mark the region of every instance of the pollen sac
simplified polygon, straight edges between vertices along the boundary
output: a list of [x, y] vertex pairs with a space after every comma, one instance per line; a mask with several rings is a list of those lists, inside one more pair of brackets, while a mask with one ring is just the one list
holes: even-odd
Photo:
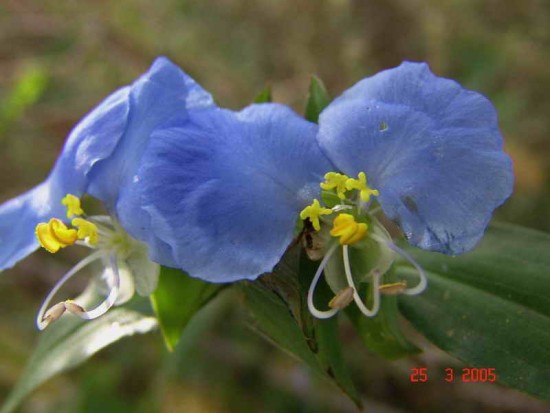
[[334, 172], [328, 172], [324, 177], [325, 181], [320, 184], [320, 187], [325, 190], [335, 189], [337, 195], [342, 201], [346, 197], [345, 193], [347, 190], [346, 183], [350, 178], [346, 175]]
[[82, 218], [74, 218], [71, 222], [73, 226], [78, 228], [77, 237], [82, 240], [87, 239], [88, 242], [93, 245], [97, 244], [98, 238], [97, 226], [93, 223], [89, 221]]
[[367, 202], [369, 201], [371, 196], [379, 196], [379, 191], [375, 189], [370, 188], [367, 183], [366, 175], [363, 171], [358, 174], [358, 179], [353, 179], [351, 178], [347, 179], [345, 185], [348, 190], [352, 190], [355, 189], [360, 191], [360, 197], [362, 201]]
[[75, 243], [78, 238], [76, 229], [69, 229], [60, 219], [53, 218], [47, 223], [41, 223], [37, 225], [35, 232], [41, 246], [51, 253], [56, 253], [60, 249]]
[[312, 204], [303, 209], [300, 214], [300, 218], [303, 220], [308, 219], [310, 220], [315, 230], [318, 231], [320, 230], [320, 224], [319, 217], [322, 215], [327, 215], [332, 214], [333, 211], [330, 209], [321, 207], [320, 202], [316, 199], [314, 199]]
[[61, 203], [67, 207], [67, 218], [70, 218], [74, 216], [79, 216], [85, 213], [81, 207], [80, 199], [72, 194], [68, 194], [62, 199]]
[[64, 305], [66, 310], [76, 315], [80, 315], [86, 313], [86, 310], [81, 306], [75, 302], [71, 300], [67, 300], [63, 303]]
[[349, 305], [353, 300], [354, 288], [350, 286], [339, 291], [331, 300], [328, 305], [331, 309], [339, 309], [337, 310], [343, 309]]
[[402, 281], [398, 282], [380, 285], [379, 288], [380, 293], [386, 295], [397, 295], [401, 294], [407, 289], [407, 285], [406, 281]]
[[365, 237], [368, 228], [366, 223], [357, 223], [353, 215], [342, 213], [334, 219], [332, 230], [330, 232], [330, 236], [339, 237], [339, 241], [341, 245], [351, 245], [359, 241]]
[[44, 324], [44, 327], [46, 327], [50, 324], [58, 319], [65, 313], [66, 309], [65, 304], [64, 302], [60, 302], [50, 308], [45, 314], [42, 320]]

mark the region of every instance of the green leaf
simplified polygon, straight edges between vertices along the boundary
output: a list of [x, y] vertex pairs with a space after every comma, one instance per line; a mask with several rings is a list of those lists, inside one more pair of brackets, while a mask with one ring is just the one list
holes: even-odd
[[207, 283], [198, 279], [190, 277], [185, 273], [179, 270], [165, 267], [161, 267], [161, 271], [157, 288], [151, 296], [152, 305], [159, 322], [166, 346], [169, 351], [173, 351], [179, 340], [184, 329], [192, 317], [223, 288], [223, 285]]
[[252, 103], [267, 103], [272, 102], [272, 90], [270, 85], [267, 85], [255, 98]]
[[38, 345], [27, 365], [25, 371], [1, 409], [1, 413], [13, 412], [26, 396], [47, 380], [57, 374], [79, 365], [102, 349], [126, 336], [146, 333], [156, 328], [157, 322], [153, 317], [144, 315], [138, 312], [121, 308], [117, 308], [110, 311], [105, 315], [95, 320], [85, 321], [71, 315], [67, 315], [54, 323], [41, 333]]
[[360, 398], [350, 374], [343, 356], [341, 340], [339, 333], [338, 315], [332, 318], [324, 320], [315, 320], [315, 336], [318, 344], [318, 356], [323, 367], [328, 376], [332, 378], [345, 394], [360, 408], [361, 404]]
[[365, 344], [370, 350], [385, 358], [392, 360], [419, 353], [420, 349], [408, 341], [401, 331], [399, 323], [399, 315], [396, 296], [383, 296], [381, 298], [381, 305], [379, 313], [374, 317], [365, 317], [356, 306], [351, 305], [346, 308], [346, 313]]
[[319, 115], [322, 111], [330, 102], [330, 97], [321, 79], [313, 75], [310, 82], [309, 90], [305, 112], [305, 118], [310, 121], [316, 123], [318, 122]]
[[[315, 262], [309, 259], [306, 253], [302, 250], [299, 255], [299, 273], [298, 278], [300, 282], [300, 287], [303, 311], [304, 315], [310, 322], [306, 324], [312, 325], [313, 338], [315, 341], [315, 348], [323, 370], [327, 373], [348, 397], [359, 407], [361, 407], [361, 402], [358, 394], [342, 354], [342, 343], [339, 334], [339, 329], [338, 316], [327, 319], [321, 320], [313, 318], [310, 314], [307, 305], [307, 296], [309, 287], [317, 269], [319, 262]], [[324, 303], [324, 306], [317, 308], [324, 308], [334, 295], [326, 282], [322, 282], [317, 285], [314, 298], [316, 302]]]
[[[550, 398], [550, 290], [550, 235], [514, 226], [501, 224], [490, 227], [480, 245], [472, 252], [456, 258], [410, 249], [411, 253], [428, 272], [429, 280], [428, 290], [418, 297], [400, 297], [400, 307], [404, 315], [430, 340], [444, 350], [475, 367], [495, 368], [499, 382], [541, 397]], [[412, 269], [402, 266], [397, 269], [397, 274], [404, 275]]]
[[[295, 356], [317, 373], [333, 381], [355, 403], [360, 407], [360, 400], [342, 356], [341, 342], [339, 338], [338, 317], [327, 320], [317, 320], [312, 318], [306, 304], [307, 291], [317, 265], [300, 253], [300, 248], [294, 247], [287, 252], [272, 274], [262, 277], [261, 282], [244, 283], [243, 287], [246, 303], [256, 322], [257, 329], [282, 348]], [[320, 286], [319, 293], [327, 303], [331, 296], [325, 283], [325, 290]]]
[[244, 292], [245, 300], [247, 306], [255, 320], [257, 328], [275, 343], [283, 349], [289, 352], [306, 364], [313, 370], [320, 374], [324, 373], [315, 355], [310, 348], [303, 333], [289, 309], [285, 301], [277, 294], [257, 282], [246, 282], [241, 284]]

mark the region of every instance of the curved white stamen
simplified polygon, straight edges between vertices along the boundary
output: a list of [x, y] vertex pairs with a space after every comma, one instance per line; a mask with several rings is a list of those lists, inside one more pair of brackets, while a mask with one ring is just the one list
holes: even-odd
[[102, 252], [98, 251], [91, 254], [82, 260], [78, 263], [65, 274], [56, 284], [49, 293], [42, 305], [37, 315], [36, 324], [39, 330], [46, 328], [49, 323], [44, 318], [45, 313], [49, 306], [50, 302], [55, 295], [64, 284], [83, 268], [101, 257]]
[[419, 283], [415, 287], [409, 288], [403, 291], [403, 294], [410, 295], [417, 295], [421, 293], [426, 289], [427, 285], [427, 277], [424, 270], [422, 268], [410, 254], [392, 242], [384, 239], [375, 234], [370, 234], [370, 237], [378, 242], [383, 243], [391, 249], [400, 255], [413, 265], [417, 271], [419, 278]]
[[350, 266], [349, 257], [348, 245], [343, 245], [343, 256], [345, 272], [346, 278], [349, 286], [353, 288], [353, 298], [356, 304], [360, 310], [363, 314], [369, 317], [373, 317], [378, 313], [380, 306], [380, 297], [379, 286], [381, 274], [378, 271], [373, 273], [373, 306], [371, 310], [366, 307], [360, 297], [355, 286], [352, 275]]
[[115, 256], [111, 255], [110, 260], [109, 273], [111, 274], [106, 281], [110, 291], [106, 299], [93, 310], [86, 311], [77, 305], [72, 307], [69, 300], [55, 305], [56, 310], [51, 320], [48, 316], [49, 312], [49, 306], [52, 299], [62, 286], [83, 268], [105, 255], [103, 251], [96, 251], [85, 258], [78, 263], [62, 277], [49, 293], [42, 305], [37, 315], [36, 324], [39, 330], [44, 330], [49, 324], [57, 319], [64, 313], [66, 309], [83, 319], [90, 320], [99, 317], [109, 310], [116, 301], [119, 292], [120, 280]]
[[333, 309], [325, 311], [321, 311], [316, 308], [313, 301], [314, 292], [321, 275], [329, 260], [339, 244], [334, 244], [328, 251], [321, 262], [311, 283], [308, 292], [307, 300], [308, 308], [311, 314], [315, 317], [319, 319], [326, 319], [331, 317], [335, 315], [338, 311], [338, 309]]
[[83, 319], [90, 320], [97, 318], [106, 313], [115, 303], [118, 297], [120, 288], [120, 277], [118, 268], [116, 255], [111, 254], [110, 259], [110, 265], [105, 273], [107, 276], [105, 280], [109, 291], [108, 295], [103, 302], [93, 309], [77, 315]]

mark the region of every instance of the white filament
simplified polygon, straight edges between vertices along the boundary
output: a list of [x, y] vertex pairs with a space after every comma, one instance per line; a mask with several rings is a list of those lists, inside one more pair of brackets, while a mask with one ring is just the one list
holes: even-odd
[[385, 244], [389, 248], [400, 255], [413, 265], [417, 271], [419, 278], [419, 283], [415, 287], [409, 288], [403, 291], [403, 294], [410, 295], [417, 295], [421, 293], [426, 289], [427, 285], [427, 276], [422, 268], [414, 259], [410, 254], [390, 241], [384, 239], [375, 234], [370, 234], [370, 237], [377, 241], [377, 242]]
[[353, 288], [353, 298], [356, 304], [360, 310], [365, 316], [369, 317], [373, 317], [378, 313], [380, 306], [380, 299], [379, 284], [381, 275], [379, 271], [373, 273], [373, 284], [372, 288], [373, 292], [373, 308], [370, 310], [365, 306], [358, 293], [355, 287], [351, 271], [349, 259], [349, 254], [348, 245], [343, 245], [343, 256], [345, 272], [346, 278], [349, 286]]
[[89, 320], [97, 318], [106, 313], [115, 303], [118, 297], [120, 288], [120, 277], [117, 262], [117, 257], [112, 253], [110, 257], [110, 265], [105, 273], [107, 275], [105, 279], [109, 293], [103, 302], [93, 309], [77, 315], [84, 319]]
[[338, 311], [338, 309], [332, 309], [325, 311], [318, 310], [315, 306], [313, 300], [314, 292], [319, 280], [321, 275], [329, 260], [339, 244], [334, 244], [328, 251], [321, 262], [311, 283], [308, 292], [307, 298], [308, 308], [311, 314], [315, 317], [319, 319], [326, 319], [331, 317], [335, 315]]
[[[106, 282], [109, 289], [109, 293], [105, 300], [92, 310], [74, 313], [83, 319], [89, 320], [94, 319], [102, 315], [109, 310], [116, 301], [119, 292], [120, 280], [118, 269], [116, 256], [112, 254], [109, 260], [108, 275]], [[44, 330], [53, 320], [46, 320], [44, 317], [49, 307], [51, 301], [60, 289], [69, 280], [82, 269], [91, 263], [104, 256], [104, 251], [96, 251], [85, 258], [78, 263], [61, 278], [52, 289], [44, 301], [37, 315], [36, 324], [39, 330]]]

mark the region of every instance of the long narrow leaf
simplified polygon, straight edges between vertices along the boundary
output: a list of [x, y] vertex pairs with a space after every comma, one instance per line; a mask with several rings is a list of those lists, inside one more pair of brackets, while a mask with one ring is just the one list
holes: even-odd
[[14, 411], [24, 398], [43, 383], [55, 375], [79, 365], [99, 351], [122, 338], [136, 334], [144, 334], [156, 328], [158, 322], [153, 318], [134, 311], [119, 308], [110, 311], [104, 316], [92, 321], [84, 321], [74, 316], [66, 316], [50, 326], [42, 333], [36, 349], [26, 367], [25, 371], [0, 411], [2, 413], [8, 413]]
[[[461, 257], [451, 258], [442, 255], [410, 250], [429, 274], [429, 286], [427, 292], [417, 297], [401, 297], [400, 304], [403, 314], [429, 339], [442, 349], [476, 367], [494, 368], [499, 382], [541, 397], [550, 399], [550, 235], [509, 225], [496, 225], [490, 228], [480, 246], [474, 251]], [[397, 272], [404, 274], [412, 269], [400, 267]]]

